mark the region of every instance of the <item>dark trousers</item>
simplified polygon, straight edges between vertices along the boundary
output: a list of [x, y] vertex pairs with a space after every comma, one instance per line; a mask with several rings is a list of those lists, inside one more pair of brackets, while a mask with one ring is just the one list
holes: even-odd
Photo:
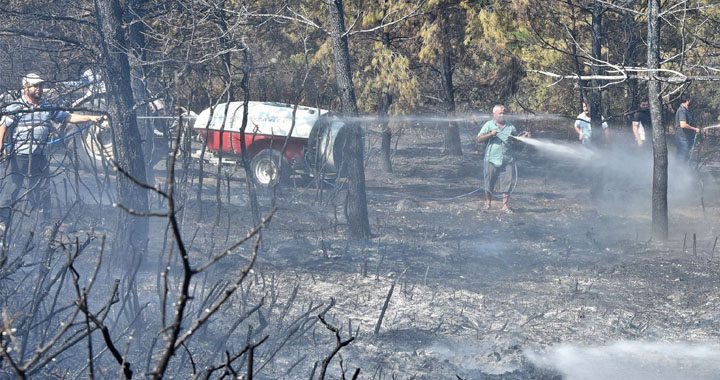
[[508, 193], [512, 190], [513, 176], [513, 163], [505, 162], [498, 167], [490, 162], [486, 162], [486, 176], [485, 181], [486, 191], [495, 192], [496, 184], [497, 182], [497, 192], [504, 194]]
[[49, 210], [50, 206], [49, 179], [49, 171], [48, 160], [46, 156], [41, 154], [32, 154], [28, 155], [20, 154], [15, 154], [10, 157], [2, 177], [2, 181], [0, 187], [0, 220], [6, 222], [10, 217], [19, 200], [24, 199], [29, 200], [31, 207], [36, 209], [45, 210]]
[[684, 133], [683, 131], [678, 131], [680, 132], [676, 132], [675, 138], [675, 142], [677, 150], [677, 154], [680, 159], [684, 162], [689, 162], [692, 151], [691, 153], [691, 145], [692, 143]]

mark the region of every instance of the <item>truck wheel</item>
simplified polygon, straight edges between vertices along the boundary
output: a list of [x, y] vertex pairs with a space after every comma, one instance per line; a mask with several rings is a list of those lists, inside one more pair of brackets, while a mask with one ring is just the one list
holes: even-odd
[[251, 170], [256, 184], [264, 187], [268, 187], [277, 184], [284, 185], [288, 183], [291, 169], [286, 158], [281, 156], [279, 151], [272, 149], [264, 149], [254, 156], [250, 164]]

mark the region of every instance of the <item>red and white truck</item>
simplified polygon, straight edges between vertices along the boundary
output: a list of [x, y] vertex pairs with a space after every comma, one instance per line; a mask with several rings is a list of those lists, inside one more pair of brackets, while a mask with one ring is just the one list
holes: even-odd
[[[345, 124], [337, 119], [327, 110], [301, 106], [280, 103], [250, 101], [248, 107], [248, 119], [244, 139], [255, 183], [264, 186], [287, 182], [294, 173], [304, 177], [329, 178], [337, 177], [342, 171], [342, 155], [347, 132]], [[206, 150], [223, 159], [240, 161], [241, 157], [243, 102], [221, 103], [203, 110], [197, 117], [193, 127], [206, 145]]]

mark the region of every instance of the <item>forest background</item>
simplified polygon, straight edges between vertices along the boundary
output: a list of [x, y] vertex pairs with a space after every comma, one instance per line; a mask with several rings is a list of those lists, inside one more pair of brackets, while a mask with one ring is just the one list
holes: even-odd
[[[494, 104], [507, 104], [516, 114], [562, 114], [570, 120], [581, 111], [582, 89], [588, 90], [590, 73], [598, 75], [602, 97], [602, 114], [616, 126], [629, 126], [629, 119], [647, 93], [647, 1], [457, 1], [435, 0], [421, 1], [344, 1], [347, 37], [358, 106], [364, 115], [390, 115], [488, 113]], [[341, 109], [327, 24], [327, 6], [320, 2], [245, 1], [125, 1], [122, 19], [132, 31], [131, 60], [142, 67], [142, 76], [132, 79], [144, 81], [145, 91], [138, 104], [158, 98], [199, 111], [219, 100], [242, 98], [243, 55], [252, 54], [249, 94], [252, 100], [295, 103], [335, 110]], [[85, 68], [102, 64], [93, 2], [35, 1], [8, 1], [0, 10], [3, 17], [0, 81], [0, 90], [18, 90], [22, 74], [35, 70], [53, 82], [77, 79]], [[661, 62], [665, 124], [672, 124], [671, 112], [677, 107], [675, 100], [680, 93], [690, 91], [695, 97], [694, 109], [701, 125], [717, 121], [715, 75], [717, 71], [718, 5], [712, 1], [667, 1], [662, 3]], [[601, 45], [600, 54], [593, 54], [593, 43]]]
[[[85, 272], [73, 267], [83, 251], [97, 242], [68, 239], [42, 246], [17, 242], [12, 250], [3, 246], [1, 276], [7, 311], [3, 316], [2, 357], [3, 370], [21, 378], [42, 372], [67, 350], [87, 347], [86, 357], [66, 358], [71, 369], [79, 372], [73, 361], [86, 362], [87, 374], [93, 375], [93, 343], [109, 350], [125, 378], [132, 378], [129, 362], [152, 379], [188, 371], [188, 360], [213, 358], [222, 349], [189, 339], [217, 315], [249, 274], [260, 245], [240, 260], [246, 266], [208, 287], [190, 288], [201, 277], [209, 283], [207, 271], [230, 252], [230, 248], [214, 256], [204, 245], [207, 262], [192, 266], [182, 239], [204, 235], [198, 232], [183, 235], [175, 202], [172, 186], [184, 184], [170, 176], [168, 191], [148, 185], [145, 161], [139, 142], [150, 126], [138, 117], [148, 113], [148, 104], [162, 98], [172, 116], [181, 108], [197, 111], [227, 101], [276, 101], [335, 110], [347, 116], [369, 116], [383, 134], [383, 170], [391, 172], [390, 143], [392, 134], [413, 125], [402, 117], [436, 115], [446, 156], [463, 155], [459, 129], [500, 102], [531, 121], [550, 116], [548, 126], [568, 132], [585, 98], [596, 122], [601, 113], [615, 129], [629, 130], [630, 116], [649, 95], [648, 83], [659, 83], [657, 112], [670, 133], [678, 96], [687, 91], [695, 95], [694, 110], [700, 127], [717, 124], [719, 3], [701, 0], [635, 1], [532, 1], [372, 0], [358, 1], [104, 0], [58, 1], [11, 0], [0, 3], [0, 91], [17, 93], [22, 76], [32, 71], [55, 83], [78, 80], [88, 68], [101, 73], [108, 89], [108, 110], [83, 107], [74, 111], [104, 111], [113, 117], [117, 153], [119, 222], [92, 221], [109, 233], [108, 250], [116, 254], [134, 253], [118, 287], [103, 287], [101, 301], [93, 301], [77, 276], [91, 274], [93, 262], [84, 262]], [[242, 294], [241, 312], [229, 312], [236, 329], [250, 319], [264, 327], [273, 311], [277, 328], [267, 344], [270, 360], [294, 333], [303, 334], [326, 313], [315, 303], [299, 311], [292, 309], [293, 295], [282, 310], [272, 301], [267, 312], [265, 300]], [[142, 289], [148, 282], [137, 282], [139, 260], [147, 250], [150, 194], [162, 199], [168, 221], [158, 261], [178, 264], [157, 271], [155, 290]], [[362, 165], [350, 169], [346, 209], [351, 237], [370, 237]], [[252, 351], [268, 339], [248, 327], [247, 344], [233, 347], [205, 373], [232, 372], [233, 362], [242, 357], [252, 378]], [[147, 321], [148, 315], [163, 317], [142, 327], [156, 331], [136, 339], [152, 342], [153, 353], [127, 354], [117, 347], [119, 337], [103, 323], [108, 314], [124, 339]], [[237, 244], [253, 239], [272, 216], [254, 206], [252, 220], [257, 227]], [[22, 266], [24, 257], [41, 251], [45, 266]], [[155, 292], [161, 301], [146, 304], [158, 313], [144, 315], [140, 300]], [[337, 350], [314, 366], [324, 371], [334, 354], [350, 342], [337, 336]], [[189, 354], [180, 367], [170, 365], [183, 349]], [[297, 320], [283, 324], [289, 311], [296, 311]], [[208, 236], [221, 224], [219, 210]], [[41, 286], [13, 279], [34, 277]], [[667, 208], [664, 204], [664, 232], [667, 236]], [[83, 340], [99, 330], [103, 338]], [[217, 195], [223, 175], [217, 168]], [[234, 230], [226, 226], [226, 243]], [[110, 313], [119, 298], [122, 306]], [[35, 294], [28, 301], [22, 294]]]

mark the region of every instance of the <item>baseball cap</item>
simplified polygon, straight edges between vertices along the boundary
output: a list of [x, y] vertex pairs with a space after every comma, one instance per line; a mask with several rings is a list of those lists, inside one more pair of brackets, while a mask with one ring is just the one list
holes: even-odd
[[24, 88], [25, 87], [32, 86], [40, 84], [45, 82], [45, 80], [41, 78], [38, 74], [34, 73], [29, 73], [24, 77], [22, 83]]

